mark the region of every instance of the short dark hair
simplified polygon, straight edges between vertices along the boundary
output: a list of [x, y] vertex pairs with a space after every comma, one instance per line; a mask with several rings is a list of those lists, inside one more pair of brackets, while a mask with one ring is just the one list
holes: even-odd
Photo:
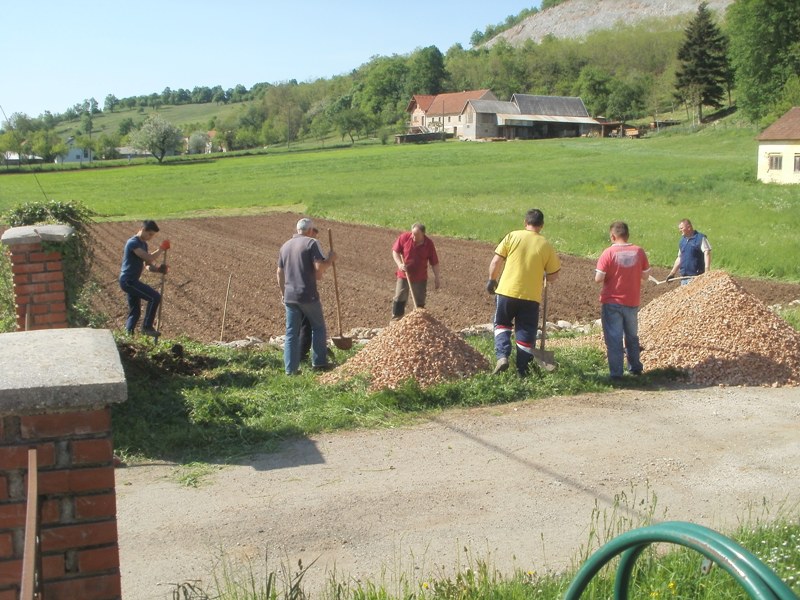
[[531, 209], [527, 211], [525, 217], [525, 221], [526, 225], [537, 227], [543, 226], [544, 222], [544, 217], [542, 211], [538, 209]]
[[617, 221], [612, 223], [609, 229], [611, 233], [612, 233], [617, 237], [627, 241], [629, 237], [629, 228], [626, 222], [621, 221]]
[[142, 230], [145, 231], [155, 232], [159, 232], [159, 228], [154, 220], [144, 220], [142, 223]]
[[422, 234], [426, 233], [426, 229], [424, 224], [420, 222], [417, 222], [412, 225], [411, 230], [418, 229]]

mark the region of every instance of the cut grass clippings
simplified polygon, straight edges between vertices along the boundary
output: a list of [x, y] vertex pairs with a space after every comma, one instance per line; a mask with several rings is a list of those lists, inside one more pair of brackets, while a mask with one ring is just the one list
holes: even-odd
[[[335, 385], [321, 385], [306, 364], [298, 377], [284, 375], [282, 350], [270, 346], [245, 350], [180, 341], [183, 355], [174, 355], [165, 339], [157, 348], [145, 341], [121, 337], [117, 340], [129, 388], [128, 401], [112, 408], [116, 450], [121, 456], [173, 460], [186, 463], [201, 460], [224, 460], [252, 452], [271, 451], [280, 440], [341, 429], [393, 427], [408, 424], [448, 408], [482, 406], [563, 395], [609, 390], [605, 377], [607, 367], [602, 349], [587, 347], [573, 347], [557, 350], [558, 371], [544, 375], [536, 373], [522, 380], [511, 370], [499, 377], [488, 373], [423, 389], [411, 381], [397, 389], [369, 392], [364, 379], [355, 379]], [[468, 341], [487, 356], [492, 354], [491, 339], [474, 335]], [[356, 349], [346, 352], [336, 350], [336, 360], [343, 363]], [[635, 385], [651, 385], [651, 380], [636, 380]]]

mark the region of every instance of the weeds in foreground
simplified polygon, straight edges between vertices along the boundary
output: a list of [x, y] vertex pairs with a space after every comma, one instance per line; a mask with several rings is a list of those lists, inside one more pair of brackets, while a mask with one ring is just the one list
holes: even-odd
[[[272, 599], [297, 600], [314, 597], [329, 600], [474, 600], [489, 598], [503, 600], [554, 600], [562, 597], [579, 567], [601, 546], [622, 533], [652, 524], [657, 506], [655, 494], [648, 488], [642, 497], [633, 487], [628, 493], [619, 494], [610, 508], [592, 510], [587, 542], [578, 552], [572, 568], [560, 574], [545, 568], [541, 571], [516, 569], [512, 574], [504, 574], [494, 566], [490, 557], [478, 557], [467, 547], [456, 557], [451, 573], [443, 567], [432, 573], [422, 564], [413, 564], [398, 573], [381, 573], [377, 580], [356, 579], [341, 573], [327, 573], [327, 578], [313, 590], [304, 589], [303, 582], [313, 564], [304, 567], [300, 561], [296, 570], [290, 569], [287, 557], [278, 571], [270, 570], [265, 559], [266, 574], [255, 575], [255, 566], [249, 563], [237, 569], [229, 560], [220, 561], [220, 574], [214, 573], [211, 586], [204, 590], [196, 581], [177, 585], [172, 598], [187, 600], [251, 600]], [[637, 561], [630, 597], [661, 599], [731, 600], [745, 598], [746, 593], [733, 578], [721, 568], [711, 568], [698, 552], [681, 547], [650, 546]], [[771, 518], [766, 507], [762, 507], [762, 517], [742, 524], [730, 537], [753, 552], [796, 592], [800, 590], [800, 513], [796, 507], [783, 507]], [[611, 566], [604, 569], [593, 579], [581, 597], [590, 600], [604, 600], [614, 596], [615, 568]]]

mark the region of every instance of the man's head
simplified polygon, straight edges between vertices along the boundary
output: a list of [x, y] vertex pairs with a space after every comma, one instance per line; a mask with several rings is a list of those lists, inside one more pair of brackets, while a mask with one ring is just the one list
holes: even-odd
[[413, 224], [411, 228], [411, 233], [415, 243], [420, 243], [424, 241], [425, 237], [425, 233], [426, 229], [424, 224], [419, 222]]
[[612, 240], [618, 240], [622, 241], [627, 242], [629, 235], [629, 230], [628, 226], [625, 222], [617, 221], [612, 223], [609, 230]]
[[296, 227], [297, 233], [305, 235], [311, 235], [313, 229], [315, 229], [313, 222], [310, 218], [302, 218], [297, 222]]
[[680, 221], [678, 228], [682, 235], [687, 238], [693, 236], [694, 230], [691, 221], [688, 219], [684, 219]]
[[542, 211], [538, 209], [531, 209], [526, 212], [525, 218], [525, 225], [530, 227], [541, 228], [544, 223], [544, 217]]
[[143, 220], [139, 233], [139, 236], [142, 240], [147, 241], [153, 237], [155, 233], [159, 232], [159, 228], [154, 220]]

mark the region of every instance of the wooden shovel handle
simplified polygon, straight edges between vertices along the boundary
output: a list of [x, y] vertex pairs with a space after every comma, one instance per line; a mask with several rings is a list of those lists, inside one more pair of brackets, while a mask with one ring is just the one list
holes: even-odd
[[[337, 274], [335, 260], [332, 264], [335, 294], [337, 317], [337, 325], [339, 337], [342, 338], [341, 315], [340, 298], [339, 296]], [[330, 251], [333, 252], [333, 241], [331, 228], [328, 228], [329, 245]]]
[[[411, 283], [410, 274], [405, 270], [406, 275], [406, 279], [408, 286], [410, 295], [415, 309], [418, 307], [414, 292]], [[400, 257], [401, 265], [405, 266], [405, 264], [402, 255]]]

